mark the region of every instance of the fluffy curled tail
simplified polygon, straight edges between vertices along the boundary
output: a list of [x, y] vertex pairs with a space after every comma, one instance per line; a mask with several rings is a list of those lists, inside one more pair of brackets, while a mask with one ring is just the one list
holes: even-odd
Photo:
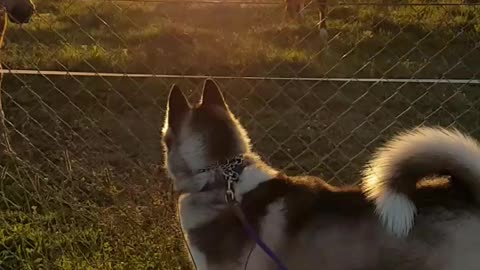
[[364, 171], [364, 176], [362, 184], [362, 188], [368, 198], [375, 202], [376, 210], [387, 230], [398, 236], [406, 236], [412, 227], [417, 209], [410, 196], [416, 189], [416, 183], [426, 177], [438, 175], [446, 175], [451, 176], [451, 181], [468, 189], [476, 200], [480, 202], [480, 145], [476, 140], [456, 130], [448, 130], [441, 128], [422, 127], [398, 135], [388, 142], [376, 152], [373, 158], [367, 165]]

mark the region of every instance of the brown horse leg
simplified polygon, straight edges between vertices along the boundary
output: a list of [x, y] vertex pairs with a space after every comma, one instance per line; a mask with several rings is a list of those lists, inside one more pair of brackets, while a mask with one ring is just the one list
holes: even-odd
[[327, 0], [318, 0], [319, 6], [319, 28], [320, 36], [325, 43], [328, 39], [327, 24], [326, 19], [327, 21], [327, 15], [328, 9], [327, 4]]
[[[13, 151], [10, 145], [9, 139], [8, 130], [5, 123], [5, 115], [3, 109], [2, 102], [2, 91], [0, 86], [0, 161], [8, 156], [12, 156]], [[7, 17], [6, 12], [3, 7], [0, 11], [0, 49], [3, 44], [3, 39], [5, 32], [7, 24]], [[0, 85], [3, 77], [3, 73], [0, 73]], [[1, 65], [0, 68], [1, 71]]]

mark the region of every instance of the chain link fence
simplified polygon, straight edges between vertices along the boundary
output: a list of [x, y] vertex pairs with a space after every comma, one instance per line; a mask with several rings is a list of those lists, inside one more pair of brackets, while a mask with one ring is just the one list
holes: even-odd
[[[2, 97], [10, 141], [15, 154], [2, 157], [0, 192], [0, 269], [189, 269], [175, 216], [175, 202], [169, 181], [162, 170], [163, 155], [160, 139], [167, 94], [171, 83], [178, 83], [193, 99], [198, 98], [203, 76], [216, 76], [228, 101], [251, 135], [255, 148], [268, 162], [290, 174], [314, 174], [336, 184], [351, 184], [359, 181], [359, 173], [374, 148], [399, 130], [423, 124], [454, 126], [478, 138], [480, 134], [480, 7], [474, 4], [406, 2], [392, 4], [330, 3], [327, 21], [329, 36], [326, 43], [319, 34], [317, 10], [307, 3], [303, 22], [284, 21], [284, 6], [282, 2], [110, 1], [44, 0], [38, 3], [38, 14], [29, 25], [9, 28], [2, 53], [2, 64], [7, 70], [2, 83]], [[76, 75], [64, 71], [85, 72]]]

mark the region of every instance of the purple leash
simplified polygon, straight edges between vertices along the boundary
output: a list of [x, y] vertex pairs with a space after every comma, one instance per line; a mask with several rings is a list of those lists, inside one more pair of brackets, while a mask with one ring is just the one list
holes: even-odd
[[201, 173], [214, 169], [221, 169], [221, 170], [226, 181], [226, 186], [225, 199], [226, 203], [230, 206], [237, 217], [241, 222], [246, 232], [253, 241], [264, 251], [266, 255], [274, 261], [278, 267], [279, 270], [288, 270], [283, 264], [280, 260], [270, 248], [264, 243], [256, 232], [254, 228], [250, 225], [237, 201], [235, 197], [235, 193], [234, 188], [235, 183], [239, 181], [240, 175], [245, 167], [245, 162], [243, 154], [230, 159], [226, 161], [228, 162], [221, 164], [215, 164], [204, 169], [199, 170], [198, 172]]
[[276, 264], [277, 265], [279, 270], [288, 270], [283, 264], [280, 260], [270, 248], [261, 240], [259, 236], [254, 229], [248, 222], [242, 210], [236, 203], [232, 205], [234, 212], [241, 222], [245, 230], [251, 239], [264, 251], [266, 255], [272, 259]]

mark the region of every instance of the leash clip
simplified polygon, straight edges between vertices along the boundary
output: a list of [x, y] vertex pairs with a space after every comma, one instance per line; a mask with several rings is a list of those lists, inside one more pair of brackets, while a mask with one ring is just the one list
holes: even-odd
[[228, 179], [227, 180], [227, 188], [225, 194], [225, 200], [227, 203], [228, 204], [235, 204], [237, 201], [235, 196], [234, 185], [234, 181], [230, 178]]

